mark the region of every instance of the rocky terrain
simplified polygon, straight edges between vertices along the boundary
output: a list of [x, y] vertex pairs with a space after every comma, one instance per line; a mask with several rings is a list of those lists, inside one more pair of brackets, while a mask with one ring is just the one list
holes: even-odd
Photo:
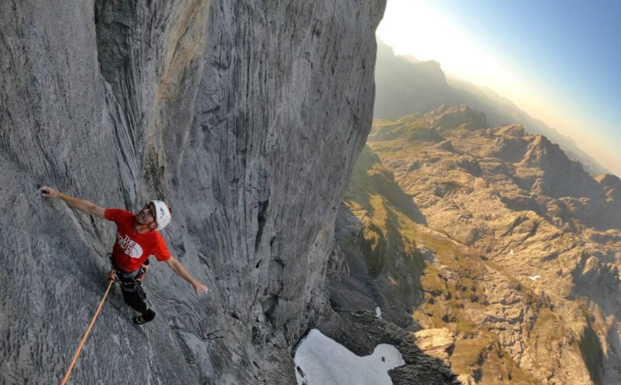
[[380, 308], [384, 319], [389, 320], [415, 336], [416, 344], [430, 356], [443, 361], [464, 384], [618, 384], [621, 380], [619, 319], [621, 306], [618, 269], [621, 263], [621, 181], [615, 175], [590, 176], [579, 163], [568, 158], [560, 148], [543, 136], [527, 134], [520, 124], [489, 127], [486, 116], [463, 105], [439, 108], [426, 114], [409, 115], [393, 121], [376, 120], [368, 142], [359, 159], [337, 221], [337, 238], [346, 268], [331, 283], [331, 300], [334, 306], [352, 310]]
[[63, 202], [41, 198], [37, 187], [44, 184], [104, 206], [137, 210], [153, 197], [166, 200], [174, 210], [174, 221], [163, 233], [174, 256], [210, 289], [208, 296], [196, 297], [191, 287], [163, 264], [153, 266], [145, 283], [150, 303], [159, 316], [144, 329], [131, 324], [132, 313], [115, 289], [110, 296], [71, 376], [74, 384], [295, 384], [292, 350], [306, 331], [316, 325], [326, 302], [325, 281], [334, 241], [334, 223], [353, 165], [371, 127], [374, 91], [375, 31], [384, 11], [385, 1], [273, 1], [217, 0], [145, 1], [109, 0], [56, 2], [29, 0], [0, 2], [0, 204], [4, 209], [0, 224], [0, 384], [59, 383], [107, 285], [108, 259], [115, 232], [114, 225], [69, 209]]

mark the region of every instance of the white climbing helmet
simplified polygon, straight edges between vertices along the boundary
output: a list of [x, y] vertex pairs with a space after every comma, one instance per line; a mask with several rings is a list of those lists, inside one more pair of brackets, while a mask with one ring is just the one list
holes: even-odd
[[170, 222], [172, 218], [172, 213], [170, 208], [165, 202], [158, 200], [153, 200], [149, 202], [154, 205], [155, 209], [155, 213], [156, 215], [155, 220], [158, 226], [156, 229], [157, 231], [164, 229]]

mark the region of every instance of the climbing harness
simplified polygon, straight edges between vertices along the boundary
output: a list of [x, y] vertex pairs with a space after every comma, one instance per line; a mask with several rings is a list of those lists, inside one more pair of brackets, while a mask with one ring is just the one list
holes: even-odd
[[108, 285], [107, 289], [103, 298], [100, 303], [98, 308], [92, 320], [81, 341], [73, 357], [70, 365], [60, 385], [64, 385], [67, 381], [82, 349], [84, 344], [86, 341], [103, 305], [112, 286], [112, 285], [116, 280], [115, 272], [113, 269], [110, 273], [109, 278], [110, 283]]
[[137, 292], [142, 300], [146, 299], [146, 294], [142, 286], [142, 282], [145, 278], [149, 267], [149, 262], [148, 258], [141, 267], [135, 271], [130, 273], [125, 273], [119, 270], [116, 266], [111, 256], [110, 258], [115, 274], [116, 281], [119, 283], [123, 291], [131, 293]]

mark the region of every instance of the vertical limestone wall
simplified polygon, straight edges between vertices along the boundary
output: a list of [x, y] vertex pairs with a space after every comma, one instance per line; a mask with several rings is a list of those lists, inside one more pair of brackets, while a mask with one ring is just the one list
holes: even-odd
[[106, 206], [136, 210], [152, 197], [168, 200], [174, 211], [174, 222], [163, 233], [174, 255], [200, 280], [210, 288], [209, 296], [195, 297], [190, 286], [162, 264], [156, 264], [145, 285], [158, 319], [144, 328], [135, 327], [118, 291], [113, 291], [71, 377], [75, 383], [275, 383], [290, 384], [294, 378], [290, 349], [316, 320], [325, 298], [325, 272], [332, 247], [334, 219], [354, 162], [371, 126], [374, 90], [375, 32], [385, 5], [384, 0], [302, 1], [111, 0], [51, 2], [32, 0], [0, 3], [0, 204], [0, 264], [0, 383], [54, 383], [60, 380], [106, 286], [107, 259], [114, 237], [114, 225], [68, 209], [62, 202], [40, 198], [36, 186], [43, 184]]

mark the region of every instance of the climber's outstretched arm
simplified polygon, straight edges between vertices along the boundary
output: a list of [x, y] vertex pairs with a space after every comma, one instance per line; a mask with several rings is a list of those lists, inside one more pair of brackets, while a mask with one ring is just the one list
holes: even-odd
[[207, 287], [203, 285], [194, 279], [177, 259], [173, 257], [165, 261], [171, 269], [178, 275], [184, 279], [188, 282], [193, 286], [195, 290], [197, 295], [201, 292], [206, 292], [208, 291]]
[[69, 206], [73, 208], [84, 212], [88, 214], [97, 216], [105, 219], [105, 209], [89, 201], [82, 199], [74, 197], [58, 192], [58, 191], [46, 186], [41, 187], [42, 196], [52, 198], [57, 198], [61, 199], [66, 202]]

